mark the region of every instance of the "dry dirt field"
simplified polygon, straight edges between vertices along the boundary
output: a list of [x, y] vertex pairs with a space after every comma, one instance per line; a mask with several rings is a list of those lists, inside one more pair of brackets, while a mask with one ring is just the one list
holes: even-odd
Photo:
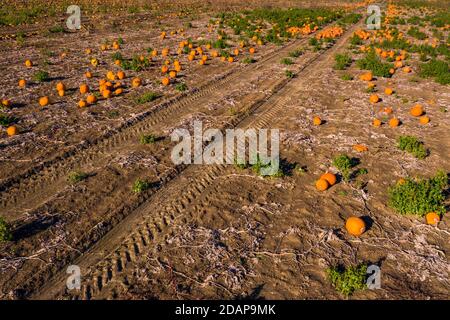
[[[381, 30], [367, 30], [367, 8], [373, 1], [209, 1], [81, 1], [81, 29], [73, 32], [66, 27], [68, 1], [11, 1], [0, 10], [0, 102], [0, 299], [450, 299], [450, 9], [450, 1], [381, 1]], [[175, 165], [170, 157], [174, 145], [169, 134], [180, 127], [192, 131], [194, 122], [201, 121], [205, 129], [279, 129], [281, 167], [275, 176], [261, 176], [258, 165]], [[66, 269], [73, 264], [81, 269], [81, 289], [68, 290]], [[379, 266], [381, 288], [369, 289], [366, 285], [368, 265]]]

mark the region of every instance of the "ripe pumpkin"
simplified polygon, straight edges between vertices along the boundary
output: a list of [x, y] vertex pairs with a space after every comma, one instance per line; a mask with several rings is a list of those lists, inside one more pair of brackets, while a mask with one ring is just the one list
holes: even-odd
[[58, 94], [61, 98], [62, 97], [65, 95], [65, 90], [58, 90]]
[[249, 52], [250, 54], [254, 54], [255, 52], [255, 48], [251, 47], [250, 49], [249, 47]]
[[229, 58], [228, 56], [228, 61], [229, 63], [233, 63], [234, 62], [234, 58], [230, 56]]
[[2, 99], [1, 103], [4, 107], [8, 107], [7, 108], [11, 106], [11, 101], [8, 99]]
[[92, 78], [92, 73], [89, 71], [88, 70], [85, 74], [85, 77], [88, 78]]
[[161, 68], [161, 72], [164, 74], [168, 72], [169, 69], [167, 65], [163, 65]]
[[436, 225], [440, 220], [440, 216], [434, 212], [429, 212], [431, 213], [427, 213], [425, 217], [427, 224], [432, 225]]
[[89, 48], [85, 49], [85, 51], [86, 54], [91, 54], [92, 52], [93, 51]]
[[158, 52], [157, 50], [153, 50], [151, 53], [152, 57], [153, 57], [157, 56]]
[[390, 127], [395, 128], [393, 127], [398, 127], [400, 125], [400, 121], [399, 119], [394, 117], [393, 119], [392, 117], [389, 121], [389, 123]]
[[385, 94], [390, 95], [394, 94], [393, 93], [393, 90], [390, 88], [385, 88]]
[[94, 59], [90, 59], [92, 60], [90, 61], [92, 66], [96, 67], [98, 64], [98, 60], [96, 58], [92, 58]]
[[58, 91], [65, 90], [65, 86], [62, 82], [58, 82], [56, 85], [56, 90]]
[[362, 235], [365, 231], [366, 227], [365, 223], [361, 218], [352, 216], [353, 217], [349, 217], [346, 221], [345, 227], [348, 233], [354, 236], [358, 236]]
[[360, 144], [355, 144], [357, 145], [353, 145], [353, 149], [358, 152], [364, 152], [368, 151], [368, 147], [364, 145]]
[[85, 100], [81, 100], [78, 102], [78, 106], [81, 108], [83, 108], [87, 106], [87, 104]]
[[125, 78], [125, 73], [122, 71], [118, 71], [117, 74], [117, 78], [121, 80]]
[[33, 64], [31, 60], [26, 60], [25, 62], [25, 66], [29, 68], [33, 66]]
[[111, 91], [107, 89], [105, 89], [104, 91], [103, 89], [102, 96], [106, 99], [107, 99], [111, 97]]
[[114, 62], [115, 65], [120, 66], [121, 66], [122, 62], [122, 61], [118, 59], [117, 58]]
[[389, 71], [389, 72], [392, 76], [395, 72], [395, 69], [393, 68], [392, 67]]
[[376, 127], [380, 127], [382, 124], [381, 120], [380, 120], [376, 118], [376, 119], [373, 120], [373, 126]]
[[170, 79], [168, 77], [164, 77], [163, 79], [162, 77], [161, 83], [165, 86], [169, 85], [170, 83]]
[[330, 185], [329, 186], [329, 182], [325, 179], [320, 178], [320, 179], [317, 180], [315, 184], [317, 190], [322, 191], [324, 191], [328, 189]]
[[25, 87], [26, 83], [26, 80], [22, 79], [20, 79], [18, 83], [19, 87]]
[[322, 121], [320, 117], [319, 116], [315, 116], [313, 119], [313, 124], [316, 126], [318, 126], [322, 124]]
[[326, 180], [329, 184], [331, 186], [332, 186], [336, 183], [337, 179], [335, 174], [328, 172], [327, 172], [321, 176], [320, 179], [322, 179]]
[[115, 95], [119, 95], [123, 93], [123, 89], [121, 88], [119, 88], [115, 90], [114, 93]]
[[12, 125], [8, 127], [6, 131], [7, 131], [8, 136], [13, 136], [17, 134], [18, 134], [18, 128], [14, 125]]
[[366, 73], [361, 75], [360, 78], [361, 80], [366, 81], [372, 81], [373, 77], [372, 72], [368, 72]]
[[91, 104], [96, 103], [97, 99], [95, 95], [89, 94], [91, 95], [88, 95], [86, 99], [87, 103]]
[[374, 94], [375, 95], [371, 95], [369, 99], [371, 103], [375, 104], [376, 103], [380, 101], [380, 97], [379, 99], [378, 95]]
[[169, 77], [174, 79], [174, 77], [175, 79], [177, 75], [176, 71], [170, 71], [169, 76]]
[[49, 103], [49, 98], [46, 96], [42, 97], [39, 100], [40, 107], [41, 106], [43, 107], [48, 105]]
[[177, 64], [179, 65], [175, 65], [175, 67], [174, 67], [176, 72], [180, 72], [182, 69], [181, 65]]
[[109, 71], [108, 71], [106, 76], [108, 80], [112, 80], [111, 81], [115, 80], [115, 76], [116, 77], [114, 73], [115, 72]]
[[412, 69], [409, 67], [404, 67], [403, 70], [404, 73], [408, 73], [412, 72]]
[[85, 94], [85, 93], [89, 92], [89, 88], [88, 85], [84, 84], [82, 84], [79, 89], [81, 94]]
[[142, 83], [141, 79], [137, 77], [133, 79], [132, 82], [132, 86], [135, 87], [139, 87]]
[[410, 109], [410, 114], [415, 117], [418, 117], [423, 115], [424, 111], [421, 105], [418, 104], [414, 106]]
[[426, 125], [424, 124], [428, 124], [430, 120], [428, 116], [421, 116], [419, 120], [420, 123]]

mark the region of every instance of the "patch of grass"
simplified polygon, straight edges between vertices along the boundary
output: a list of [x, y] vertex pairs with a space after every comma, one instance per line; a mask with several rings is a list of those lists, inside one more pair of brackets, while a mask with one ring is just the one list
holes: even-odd
[[113, 118], [118, 118], [120, 115], [119, 111], [117, 110], [112, 110], [108, 112], [107, 116], [110, 118], [115, 119]]
[[357, 266], [350, 266], [346, 268], [342, 266], [337, 266], [327, 269], [328, 278], [335, 289], [342, 294], [347, 297], [353, 294], [357, 290], [362, 290], [367, 288], [367, 264], [362, 264]]
[[140, 139], [140, 143], [143, 144], [152, 144], [156, 142], [157, 138], [156, 136], [152, 134], [147, 134], [149, 135], [142, 135]]
[[285, 70], [285, 73], [286, 77], [291, 79], [295, 77], [295, 76], [294, 72], [293, 72], [289, 70]]
[[384, 77], [389, 78], [392, 76], [389, 71], [390, 69], [394, 67], [393, 64], [389, 63], [384, 63], [378, 58], [374, 52], [372, 52], [367, 54], [364, 58], [357, 61], [357, 66], [361, 69], [368, 70], [372, 71], [373, 75], [376, 76]]
[[288, 65], [292, 65], [294, 62], [289, 58], [283, 58], [280, 62], [281, 64]]
[[427, 37], [425, 33], [420, 31], [419, 28], [415, 27], [411, 27], [407, 32], [407, 34], [417, 39], [422, 40], [426, 39]]
[[183, 92], [187, 90], [188, 88], [186, 84], [182, 82], [181, 82], [177, 84], [176, 83], [175, 89], [178, 91]]
[[362, 40], [359, 36], [355, 35], [353, 35], [350, 39], [350, 41], [351, 45], [355, 46], [358, 45], [362, 45], [363, 41]]
[[243, 59], [242, 62], [246, 64], [249, 64], [254, 63], [257, 61], [253, 58], [251, 57], [247, 57]]
[[68, 180], [71, 184], [75, 184], [87, 178], [88, 176], [88, 174], [84, 172], [78, 171], [72, 171], [74, 172], [70, 172], [68, 176]]
[[416, 137], [410, 136], [400, 136], [397, 141], [398, 143], [398, 148], [402, 150], [412, 154], [415, 157], [419, 159], [424, 159], [428, 154], [428, 152], [424, 146], [423, 142], [419, 141]]
[[135, 193], [140, 193], [151, 188], [151, 184], [149, 181], [140, 179], [138, 179], [133, 183], [132, 190]]
[[6, 222], [1, 216], [0, 218], [0, 243], [6, 241], [8, 241], [12, 240], [12, 233], [11, 233], [9, 225]]
[[143, 104], [154, 101], [155, 100], [162, 96], [161, 95], [161, 94], [151, 91], [144, 93], [141, 95], [135, 98], [135, 102], [139, 104]]
[[450, 67], [448, 63], [444, 61], [434, 59], [427, 62], [429, 63], [424, 63], [420, 65], [419, 75], [424, 78], [433, 78], [436, 82], [441, 84], [446, 85], [450, 84]]
[[48, 30], [49, 33], [64, 33], [65, 31], [63, 27], [59, 25], [55, 25], [57, 26], [50, 27]]
[[38, 82], [43, 82], [48, 81], [50, 77], [49, 78], [49, 73], [45, 71], [39, 70], [34, 74], [33, 79]]
[[344, 70], [349, 66], [350, 66], [352, 62], [352, 58], [347, 54], [337, 54], [333, 57], [335, 58], [335, 63], [334, 68], [338, 70]]
[[348, 74], [343, 74], [340, 78], [343, 80], [348, 81], [353, 80], [354, 78], [352, 75]]
[[357, 160], [348, 156], [344, 154], [341, 154], [333, 159], [332, 163], [340, 172], [341, 173], [344, 180], [349, 181], [351, 176], [351, 169], [356, 166], [357, 162]]
[[11, 117], [5, 114], [1, 113], [0, 114], [0, 125], [4, 127], [7, 127], [17, 122], [17, 119], [13, 117]]
[[399, 213], [402, 214], [412, 214], [420, 216], [423, 216], [430, 212], [435, 212], [441, 214], [445, 214], [445, 207], [443, 203], [445, 199], [445, 195], [444, 192], [448, 185], [448, 178], [446, 173], [442, 171], [438, 171], [434, 177], [427, 179], [415, 179], [407, 178], [404, 182], [395, 184], [396, 185], [388, 189], [389, 197], [389, 206]]
[[303, 53], [303, 51], [299, 49], [289, 52], [289, 56], [293, 58], [296, 58], [302, 55]]

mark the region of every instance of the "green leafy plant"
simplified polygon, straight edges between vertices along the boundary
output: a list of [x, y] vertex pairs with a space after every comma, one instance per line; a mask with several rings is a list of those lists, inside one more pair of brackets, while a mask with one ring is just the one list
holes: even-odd
[[68, 180], [71, 184], [75, 184], [85, 179], [89, 176], [87, 173], [79, 171], [72, 171], [74, 172], [70, 172], [68, 176]]
[[351, 170], [357, 163], [356, 159], [351, 158], [344, 154], [342, 154], [334, 158], [332, 164], [339, 170], [342, 175], [342, 176], [346, 181], [350, 180], [351, 172]]
[[132, 191], [135, 193], [140, 193], [151, 188], [151, 184], [149, 181], [140, 179], [137, 179], [134, 183], [132, 187]]
[[295, 76], [294, 72], [293, 72], [289, 70], [285, 70], [285, 73], [286, 77], [291, 79], [295, 77]]
[[408, 178], [392, 187], [388, 189], [389, 197], [389, 206], [399, 213], [402, 214], [412, 214], [422, 216], [430, 212], [436, 212], [441, 214], [445, 214], [445, 207], [443, 203], [445, 199], [445, 195], [444, 192], [448, 185], [448, 178], [446, 173], [442, 171], [438, 171], [434, 177], [427, 179], [414, 179]]
[[289, 58], [283, 58], [281, 61], [282, 64], [287, 65], [292, 65], [293, 63], [293, 61]]
[[428, 152], [424, 146], [423, 142], [419, 141], [416, 137], [410, 136], [400, 136], [397, 141], [398, 143], [398, 148], [402, 150], [412, 154], [415, 157], [419, 159], [424, 159], [428, 154]]
[[289, 56], [293, 58], [296, 58], [302, 55], [303, 53], [303, 51], [299, 49], [289, 52]]
[[351, 75], [346, 73], [347, 74], [343, 74], [341, 77], [342, 80], [349, 81], [354, 79], [355, 78]]
[[7, 127], [9, 126], [17, 121], [17, 119], [13, 117], [11, 117], [2, 113], [0, 113], [0, 126]]
[[350, 266], [346, 268], [342, 266], [337, 266], [327, 269], [327, 274], [330, 281], [334, 288], [339, 292], [347, 297], [353, 294], [357, 290], [362, 290], [367, 288], [367, 264], [362, 264], [357, 266]]
[[157, 138], [155, 135], [151, 134], [146, 134], [148, 135], [142, 135], [140, 139], [140, 143], [143, 144], [152, 144], [156, 142]]
[[178, 91], [183, 92], [187, 90], [187, 85], [183, 82], [179, 82], [181, 83], [176, 84], [175, 89]]
[[257, 61], [253, 58], [251, 57], [247, 57], [243, 59], [242, 62], [246, 64], [249, 64], [254, 63]]
[[426, 37], [427, 37], [425, 33], [420, 31], [418, 28], [413, 26], [408, 30], [407, 34], [417, 39], [422, 40], [426, 39]]
[[38, 82], [44, 82], [49, 80], [49, 73], [45, 71], [39, 70], [34, 74], [33, 79]]
[[9, 225], [6, 222], [1, 216], [0, 219], [0, 242], [2, 242], [12, 240], [12, 233], [11, 233]]
[[392, 76], [389, 71], [392, 67], [393, 69], [393, 64], [389, 63], [384, 63], [378, 58], [374, 52], [370, 52], [363, 58], [357, 61], [357, 66], [361, 69], [367, 70], [371, 70], [374, 76], [377, 76], [389, 78]]
[[432, 59], [428, 63], [424, 63], [420, 65], [419, 75], [424, 78], [434, 78], [436, 82], [445, 85], [450, 84], [450, 67], [448, 63], [440, 60]]
[[352, 58], [347, 54], [337, 54], [333, 57], [335, 58], [335, 63], [334, 68], [338, 70], [344, 70], [349, 66], [350, 66], [352, 62]]
[[161, 95], [161, 94], [154, 92], [151, 91], [144, 93], [135, 99], [135, 102], [139, 104], [144, 104], [155, 100], [162, 96]]

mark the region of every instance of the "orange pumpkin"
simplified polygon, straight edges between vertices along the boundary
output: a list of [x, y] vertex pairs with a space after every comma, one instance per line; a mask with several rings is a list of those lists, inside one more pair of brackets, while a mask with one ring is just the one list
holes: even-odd
[[89, 71], [88, 70], [85, 74], [85, 77], [88, 78], [92, 78], [92, 73]]
[[13, 136], [17, 134], [18, 134], [18, 128], [14, 125], [12, 125], [7, 128], [7, 135], [9, 136]]
[[398, 127], [400, 125], [400, 121], [399, 119], [394, 117], [395, 118], [391, 118], [389, 121], [389, 126], [393, 128], [396, 127]]
[[430, 120], [428, 116], [421, 116], [419, 120], [420, 123], [426, 125], [424, 124], [428, 124]]
[[81, 94], [85, 94], [85, 93], [89, 92], [89, 88], [88, 85], [84, 84], [82, 84], [79, 89]]
[[33, 64], [31, 60], [26, 60], [25, 62], [25, 66], [29, 68], [33, 66]]
[[353, 217], [349, 217], [346, 221], [345, 227], [348, 233], [352, 235], [357, 237], [361, 235], [365, 232], [366, 228], [366, 226], [364, 220], [358, 217], [357, 217], [351, 216]]
[[137, 77], [133, 79], [132, 82], [132, 86], [135, 87], [139, 87], [142, 83], [141, 79]]
[[324, 191], [328, 189], [330, 185], [329, 186], [329, 182], [325, 179], [320, 178], [320, 179], [317, 180], [315, 184], [317, 190], [322, 191]]
[[118, 71], [117, 74], [118, 79], [122, 80], [123, 79], [125, 78], [125, 73], [122, 71]]
[[49, 103], [49, 98], [46, 96], [42, 97], [39, 100], [40, 107], [41, 106], [43, 107], [48, 105]]
[[161, 83], [165, 86], [169, 85], [170, 83], [170, 79], [168, 77], [164, 77], [163, 79], [162, 77]]
[[360, 144], [355, 144], [357, 145], [353, 145], [353, 149], [358, 152], [364, 152], [368, 151], [368, 147], [364, 145]]
[[85, 100], [81, 100], [78, 102], [78, 106], [81, 108], [83, 108], [87, 106], [87, 104]]
[[23, 87], [21, 88], [25, 87], [26, 83], [26, 80], [22, 79], [20, 79], [18, 83], [19, 87]]
[[432, 225], [436, 225], [440, 220], [440, 216], [434, 212], [429, 212], [431, 213], [427, 213], [425, 217], [427, 224]]
[[371, 95], [369, 99], [371, 103], [375, 104], [376, 103], [380, 101], [380, 97], [379, 99], [378, 95], [374, 94], [375, 95]]
[[376, 119], [373, 120], [373, 126], [376, 127], [380, 127], [382, 124], [381, 120], [380, 120], [376, 118]]
[[88, 95], [86, 99], [87, 103], [92, 104], [96, 102], [97, 100], [96, 96], [91, 94], [92, 95]]
[[315, 116], [313, 119], [313, 124], [316, 126], [318, 126], [322, 124], [322, 121], [320, 117], [319, 116]]
[[393, 93], [393, 90], [390, 88], [385, 88], [385, 94], [390, 95], [394, 94]]
[[58, 82], [56, 85], [56, 90], [58, 91], [65, 90], [65, 86], [62, 82]]
[[320, 179], [322, 179], [326, 180], [329, 184], [331, 186], [332, 186], [336, 183], [337, 179], [335, 174], [328, 172], [327, 172], [321, 176]]
[[423, 115], [424, 111], [421, 105], [418, 104], [414, 106], [410, 109], [410, 114], [415, 117], [418, 117]]

